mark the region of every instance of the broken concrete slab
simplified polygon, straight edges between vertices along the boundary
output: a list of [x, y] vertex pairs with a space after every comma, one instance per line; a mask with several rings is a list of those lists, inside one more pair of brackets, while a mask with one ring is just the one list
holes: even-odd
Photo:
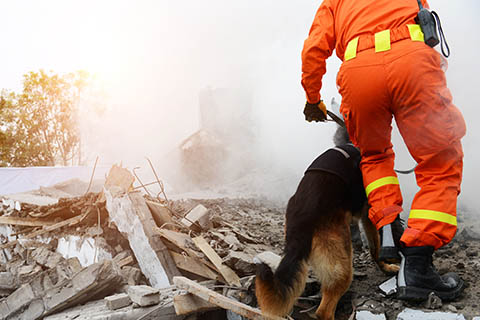
[[156, 202], [147, 200], [146, 203], [151, 212], [154, 219], [158, 226], [161, 227], [165, 224], [168, 223], [172, 223], [172, 216], [168, 207]]
[[64, 279], [54, 284], [48, 274], [51, 270], [41, 274], [33, 280], [30, 284], [25, 284], [16, 290], [1, 303], [0, 309], [5, 310], [2, 316], [6, 319], [14, 318], [29, 319], [37, 319], [64, 309], [87, 301], [96, 297], [102, 297], [115, 289], [121, 283], [121, 277], [119, 271], [111, 261], [105, 261], [105, 262], [92, 265], [75, 274], [69, 279]]
[[231, 251], [224, 259], [224, 263], [233, 269], [236, 270], [239, 275], [242, 276], [253, 274], [255, 273], [255, 265], [253, 262], [254, 256], [247, 253], [236, 251]]
[[280, 263], [282, 258], [278, 255], [270, 251], [266, 251], [259, 254], [254, 257], [253, 262], [256, 264], [264, 263], [268, 265], [272, 270], [274, 273]]
[[[125, 193], [128, 189], [123, 192], [110, 192], [117, 187], [115, 184], [105, 185], [104, 192], [107, 201], [106, 206], [111, 220], [115, 223], [119, 231], [125, 234], [133, 251], [142, 271], [149, 281], [151, 285], [157, 288], [169, 287], [172, 277], [180, 274], [174, 262], [167, 249], [163, 243], [160, 236], [156, 231], [156, 224], [148, 207], [141, 193], [135, 192]], [[122, 169], [121, 175], [129, 175], [133, 177], [126, 169]]]
[[135, 303], [142, 307], [154, 305], [160, 303], [160, 295], [159, 290], [148, 286], [142, 285], [135, 286], [128, 286], [128, 294], [131, 300]]
[[115, 310], [129, 306], [132, 302], [128, 294], [124, 293], [114, 295], [110, 296], [104, 298], [107, 308], [111, 310]]
[[400, 313], [397, 317], [397, 320], [415, 320], [419, 319], [426, 320], [465, 320], [464, 316], [460, 314], [441, 312], [424, 312], [424, 311], [407, 308]]
[[131, 286], [139, 285], [142, 278], [142, 274], [140, 269], [135, 267], [129, 266], [125, 266], [121, 268], [121, 272], [123, 279], [123, 283], [124, 283]]
[[5, 290], [14, 290], [18, 288], [18, 283], [17, 285], [16, 277], [10, 272], [0, 272], [0, 289]]
[[[59, 313], [45, 317], [44, 320], [64, 320], [68, 319], [83, 320], [101, 319], [118, 320], [137, 320], [141, 319], [170, 320], [179, 320], [183, 319], [183, 316], [176, 316], [172, 303], [163, 305], [157, 305], [149, 307], [139, 308], [133, 308], [133, 305], [128, 306], [120, 309], [114, 310], [108, 309], [104, 300], [97, 300], [89, 302], [84, 305], [81, 305], [71, 308]], [[154, 315], [154, 318], [149, 318], [149, 315]]]
[[204, 205], [199, 204], [188, 213], [181, 221], [181, 223], [188, 227], [192, 227], [192, 224], [198, 223], [202, 228], [207, 229], [211, 227], [212, 226], [208, 209], [203, 206]]
[[382, 292], [387, 296], [389, 296], [395, 294], [397, 291], [397, 281], [396, 276], [394, 276], [380, 285], [379, 287]]
[[369, 311], [363, 310], [361, 311], [357, 311], [355, 314], [355, 320], [386, 320], [386, 316], [383, 314], [375, 314]]
[[31, 252], [31, 258], [37, 263], [42, 266], [49, 268], [54, 268], [64, 259], [62, 255], [56, 252], [53, 252], [44, 247], [40, 247], [38, 248], [37, 248]]

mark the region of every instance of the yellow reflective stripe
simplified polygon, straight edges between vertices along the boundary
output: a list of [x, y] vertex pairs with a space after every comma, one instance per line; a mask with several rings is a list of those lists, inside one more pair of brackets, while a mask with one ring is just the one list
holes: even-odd
[[377, 33], [375, 33], [375, 52], [380, 52], [387, 51], [391, 49], [390, 38], [390, 30], [388, 29]]
[[416, 24], [409, 24], [407, 25], [409, 30], [411, 40], [414, 41], [419, 41], [424, 42], [424, 35], [421, 29], [420, 25]]
[[397, 177], [393, 176], [388, 176], [390, 177], [384, 177], [374, 181], [369, 184], [366, 188], [366, 192], [367, 196], [374, 190], [383, 186], [388, 185], [399, 185], [399, 182]]
[[409, 219], [425, 219], [437, 221], [446, 223], [452, 225], [457, 226], [457, 220], [455, 216], [442, 212], [430, 210], [422, 210], [414, 209], [416, 210], [411, 210], [409, 217]]
[[359, 37], [355, 37], [357, 38], [352, 39], [347, 45], [344, 56], [344, 61], [347, 61], [356, 57], [357, 50]]

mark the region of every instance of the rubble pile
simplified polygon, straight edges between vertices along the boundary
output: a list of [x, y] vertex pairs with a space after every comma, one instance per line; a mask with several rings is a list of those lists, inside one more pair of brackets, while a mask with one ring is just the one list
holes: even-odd
[[[114, 166], [110, 171], [102, 191], [58, 200], [55, 204], [40, 206], [4, 199], [0, 205], [0, 319], [239, 319], [263, 319], [256, 305], [254, 290], [255, 256], [273, 267], [278, 265], [283, 244], [284, 208], [264, 199], [188, 199], [173, 201], [142, 194], [133, 187], [135, 179], [126, 169]], [[435, 296], [423, 304], [409, 304], [395, 299], [395, 279], [388, 279], [376, 267], [361, 240], [355, 245], [354, 260], [354, 281], [337, 308], [336, 319], [416, 319], [432, 317], [436, 319], [469, 319], [479, 315], [480, 285], [475, 278], [480, 266], [478, 237], [471, 229], [461, 229], [459, 239], [436, 253], [440, 271], [454, 267], [469, 284], [461, 301], [452, 303], [444, 303]], [[318, 294], [320, 284], [310, 275], [305, 292], [298, 300], [291, 317], [295, 319], [311, 319], [321, 298]]]

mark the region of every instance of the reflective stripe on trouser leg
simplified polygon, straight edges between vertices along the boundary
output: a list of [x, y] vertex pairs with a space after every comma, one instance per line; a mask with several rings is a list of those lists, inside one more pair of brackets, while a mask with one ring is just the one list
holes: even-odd
[[448, 148], [436, 154], [416, 157], [420, 160], [416, 170], [417, 174], [417, 182], [421, 189], [416, 195], [412, 204], [412, 209], [408, 221], [408, 226], [401, 240], [406, 246], [423, 246], [428, 245], [438, 248], [446, 244], [452, 240], [457, 230], [456, 207], [457, 201], [457, 197], [460, 191], [460, 186], [462, 174], [462, 158], [463, 154], [460, 142], [458, 141]]
[[364, 179], [365, 188], [369, 203], [371, 207], [369, 211], [369, 219], [375, 224], [378, 229], [392, 222], [401, 211], [402, 199], [398, 178], [396, 177], [393, 169], [394, 155], [392, 150], [388, 149], [383, 155], [366, 155], [362, 160], [361, 166]]

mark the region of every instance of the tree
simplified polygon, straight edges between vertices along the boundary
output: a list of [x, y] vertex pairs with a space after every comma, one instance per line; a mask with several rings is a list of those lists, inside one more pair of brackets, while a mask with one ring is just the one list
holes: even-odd
[[4, 132], [0, 139], [5, 142], [5, 150], [2, 150], [2, 155], [7, 152], [7, 156], [3, 156], [0, 165], [23, 166], [52, 166], [56, 164], [68, 165], [79, 151], [79, 131], [77, 125], [78, 119], [78, 104], [82, 90], [88, 83], [88, 74], [84, 72], [71, 73], [64, 75], [59, 75], [41, 70], [37, 72], [30, 72], [24, 75], [23, 90], [21, 94], [1, 94], [5, 105], [3, 109], [7, 119], [5, 124], [1, 124]]

